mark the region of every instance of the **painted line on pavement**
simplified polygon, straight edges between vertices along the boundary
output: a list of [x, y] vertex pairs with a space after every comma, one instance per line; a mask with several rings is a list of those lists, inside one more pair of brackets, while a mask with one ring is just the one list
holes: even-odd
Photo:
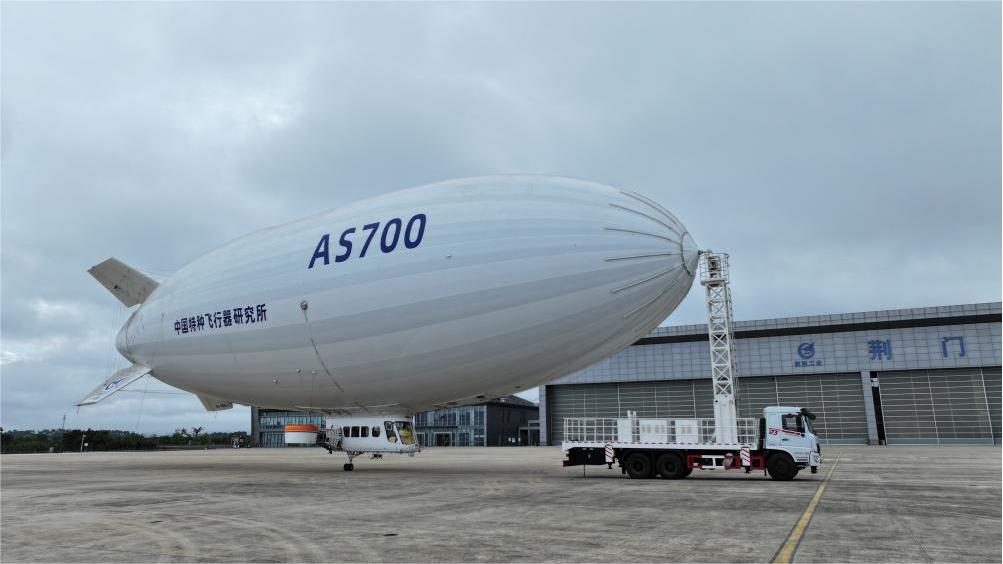
[[779, 564], [790, 564], [810, 523], [812, 517], [820, 501], [828, 483], [834, 472], [841, 456], [842, 450], [837, 455], [831, 467], [813, 497], [795, 525], [785, 542], [778, 550], [771, 562]]

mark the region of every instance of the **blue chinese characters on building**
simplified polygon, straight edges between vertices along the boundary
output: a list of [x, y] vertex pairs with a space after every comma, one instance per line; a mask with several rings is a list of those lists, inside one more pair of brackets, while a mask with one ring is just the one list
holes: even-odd
[[248, 325], [267, 321], [267, 304], [258, 304], [254, 306], [247, 306], [230, 308], [214, 312], [200, 313], [177, 319], [174, 324], [175, 334], [184, 334], [202, 332], [208, 330], [220, 329], [240, 325]]
[[880, 340], [872, 339], [867, 342], [868, 348], [868, 352], [871, 361], [892, 360], [892, 355], [891, 340]]
[[951, 336], [941, 338], [941, 346], [944, 359], [945, 358], [949, 358], [954, 351], [957, 357], [966, 357], [966, 348], [964, 336]]
[[815, 347], [814, 342], [802, 342], [797, 348], [797, 353], [801, 360], [794, 361], [795, 368], [814, 367], [822, 366], [823, 364], [822, 360], [818, 359], [814, 359], [815, 355]]

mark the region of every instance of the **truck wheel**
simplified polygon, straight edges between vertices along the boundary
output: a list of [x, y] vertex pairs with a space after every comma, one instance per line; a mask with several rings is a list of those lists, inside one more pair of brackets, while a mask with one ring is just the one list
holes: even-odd
[[649, 457], [643, 453], [632, 453], [626, 457], [624, 464], [628, 476], [633, 479], [651, 478], [651, 462]]
[[783, 481], [788, 481], [793, 479], [798, 472], [798, 470], [792, 458], [787, 453], [778, 453], [769, 457], [766, 462], [767, 470], [772, 479]]
[[684, 477], [688, 474], [687, 470], [689, 470], [683, 462], [681, 457], [678, 454], [669, 452], [661, 455], [657, 460], [656, 465], [656, 469], [661, 478], [666, 479], [679, 479]]

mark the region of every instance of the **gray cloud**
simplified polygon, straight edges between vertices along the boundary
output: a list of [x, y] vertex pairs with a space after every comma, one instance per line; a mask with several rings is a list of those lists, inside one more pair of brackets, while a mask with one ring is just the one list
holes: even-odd
[[[84, 271], [110, 255], [162, 278], [209, 249], [244, 233], [383, 192], [451, 177], [507, 172], [559, 173], [628, 187], [657, 199], [684, 220], [700, 245], [732, 253], [736, 316], [743, 319], [1000, 299], [1000, 6], [996, 3], [295, 4], [3, 4], [2, 9], [2, 227], [2, 426], [52, 428], [66, 411], [69, 424], [165, 431], [181, 425], [206, 424], [209, 429], [247, 428], [247, 410], [207, 415], [195, 399], [156, 384], [76, 414], [71, 404], [121, 364], [111, 342], [126, 312]], [[697, 287], [668, 323], [700, 323], [704, 311]]]

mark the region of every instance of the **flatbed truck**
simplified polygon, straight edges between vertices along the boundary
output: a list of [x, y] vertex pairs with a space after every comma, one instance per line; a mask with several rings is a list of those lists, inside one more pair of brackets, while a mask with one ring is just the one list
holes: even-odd
[[638, 418], [633, 411], [625, 418], [568, 418], [564, 420], [564, 440], [561, 447], [565, 454], [564, 466], [605, 465], [611, 469], [615, 462], [628, 477], [636, 479], [650, 478], [679, 479], [689, 476], [694, 470], [762, 470], [775, 480], [790, 480], [807, 467], [814, 475], [821, 463], [821, 449], [811, 423], [815, 416], [805, 408], [775, 406], [765, 408], [762, 417], [736, 419], [738, 441], [726, 443], [716, 441], [714, 419], [664, 419]]

